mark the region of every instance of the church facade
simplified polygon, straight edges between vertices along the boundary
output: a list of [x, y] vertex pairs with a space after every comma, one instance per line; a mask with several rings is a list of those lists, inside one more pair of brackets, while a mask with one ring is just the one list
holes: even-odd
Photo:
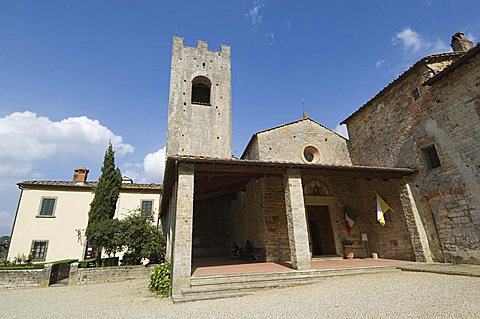
[[[167, 257], [172, 266], [172, 295], [182, 295], [182, 289], [189, 287], [193, 264], [200, 259], [229, 256], [232, 242], [242, 244], [248, 240], [253, 245], [256, 259], [262, 261], [290, 262], [294, 269], [308, 269], [312, 258], [324, 256], [344, 256], [344, 242], [352, 243], [355, 257], [367, 257], [374, 251], [382, 258], [423, 261], [445, 261], [478, 262], [480, 258], [479, 149], [480, 135], [478, 82], [480, 74], [478, 51], [461, 33], [451, 38], [454, 52], [429, 56], [421, 60], [344, 121], [348, 128], [350, 139], [346, 139], [308, 117], [254, 134], [240, 159], [231, 156], [231, 94], [230, 47], [222, 45], [220, 51], [210, 51], [206, 42], [199, 41], [196, 48], [184, 46], [182, 38], [175, 37], [173, 41], [167, 145], [167, 159], [161, 208], [161, 224], [167, 236]], [[375, 201], [378, 193], [392, 208], [383, 227], [377, 222]], [[350, 233], [345, 225], [348, 211], [357, 217]]]

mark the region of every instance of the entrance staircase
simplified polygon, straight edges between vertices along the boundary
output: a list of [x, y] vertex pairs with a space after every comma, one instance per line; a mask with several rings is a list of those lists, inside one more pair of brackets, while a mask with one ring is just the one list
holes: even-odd
[[302, 285], [314, 284], [319, 282], [327, 277], [370, 274], [401, 271], [397, 269], [395, 265], [382, 265], [378, 266], [343, 268], [327, 269], [293, 270], [274, 272], [264, 272], [221, 275], [191, 276], [191, 287], [182, 290], [182, 296], [172, 296], [174, 302], [182, 302], [226, 298], [243, 296], [252, 294], [256, 291], [274, 288], [281, 288]]

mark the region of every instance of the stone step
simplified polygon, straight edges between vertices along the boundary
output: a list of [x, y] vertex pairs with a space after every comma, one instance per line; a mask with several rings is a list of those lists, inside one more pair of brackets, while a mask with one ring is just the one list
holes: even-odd
[[220, 299], [230, 298], [241, 297], [249, 295], [253, 295], [252, 294], [251, 292], [240, 292], [242, 293], [234, 292], [228, 292], [218, 293], [218, 292], [214, 294], [200, 294], [177, 296], [172, 296], [172, 299], [174, 303], [188, 302], [195, 301], [209, 300]]
[[[213, 299], [224, 298], [228, 298], [232, 294], [235, 298], [237, 294], [250, 293], [260, 290], [278, 288], [283, 288], [301, 285], [316, 284], [326, 277], [356, 275], [371, 274], [401, 271], [392, 266], [388, 267], [381, 267], [365, 269], [361, 269], [355, 268], [355, 272], [348, 271], [338, 272], [335, 274], [325, 272], [313, 273], [309, 275], [301, 276], [282, 276], [262, 278], [263, 277], [249, 278], [240, 282], [237, 278], [236, 281], [221, 280], [219, 284], [209, 283], [203, 285], [195, 284], [191, 288], [182, 289], [183, 297], [191, 297], [195, 300], [204, 300], [202, 299], [194, 299], [197, 297], [203, 297], [214, 296]], [[245, 277], [251, 277], [251, 274], [245, 274]]]
[[362, 274], [381, 271], [396, 271], [396, 266], [390, 265], [387, 266], [363, 267], [332, 269], [321, 269], [301, 271], [273, 272], [252, 273], [240, 274], [222, 275], [200, 276], [192, 277], [191, 282], [192, 287], [196, 286], [217, 285], [239, 283], [246, 283], [268, 281], [287, 280], [320, 277], [326, 277], [344, 275]]

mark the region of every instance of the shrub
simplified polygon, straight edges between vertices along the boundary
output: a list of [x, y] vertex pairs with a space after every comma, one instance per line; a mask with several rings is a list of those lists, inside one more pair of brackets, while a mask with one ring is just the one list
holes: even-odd
[[79, 268], [94, 268], [96, 265], [96, 259], [94, 258], [92, 259], [86, 259], [82, 261], [79, 262]]
[[148, 285], [149, 290], [163, 296], [164, 297], [168, 297], [170, 292], [170, 265], [167, 263], [162, 263], [155, 268], [151, 275], [149, 286]]
[[165, 237], [161, 231], [153, 223], [153, 215], [142, 215], [137, 212], [135, 212], [122, 221], [124, 224], [124, 244], [127, 248], [127, 250], [123, 256], [122, 264], [127, 265], [135, 265], [139, 264], [142, 258], [148, 258], [151, 264], [162, 263], [165, 261], [166, 241]]

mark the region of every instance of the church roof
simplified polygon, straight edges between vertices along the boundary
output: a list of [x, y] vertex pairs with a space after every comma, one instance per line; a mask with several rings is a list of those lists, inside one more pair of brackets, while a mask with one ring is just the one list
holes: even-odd
[[255, 139], [257, 135], [267, 132], [282, 128], [291, 125], [304, 121], [309, 121], [320, 126], [325, 129], [332, 132], [340, 137], [344, 139], [347, 139], [333, 130], [312, 119], [308, 117], [306, 117], [295, 121], [283, 124], [254, 133], [248, 143], [241, 156], [242, 159], [246, 152], [248, 150]]
[[[72, 181], [22, 181], [17, 183], [18, 186], [22, 188], [25, 187], [61, 187], [84, 188], [95, 188], [99, 182], [85, 182], [81, 183]], [[150, 183], [151, 184], [135, 183], [123, 183], [121, 187], [123, 189], [129, 190], [133, 189], [144, 190], [162, 190], [163, 187], [162, 184]]]
[[[435, 54], [429, 55], [421, 59], [414, 64], [408, 69], [391, 82], [380, 91], [372, 98], [351, 114], [344, 120], [339, 124], [345, 124], [354, 116], [361, 110], [370, 104], [385, 93], [392, 87], [397, 84], [402, 80], [412, 73], [421, 66], [425, 64], [425, 63], [429, 63], [435, 61], [453, 59], [457, 59], [461, 57], [467, 53], [463, 52], [448, 52], [446, 53]], [[438, 73], [439, 75], [443, 70]]]

